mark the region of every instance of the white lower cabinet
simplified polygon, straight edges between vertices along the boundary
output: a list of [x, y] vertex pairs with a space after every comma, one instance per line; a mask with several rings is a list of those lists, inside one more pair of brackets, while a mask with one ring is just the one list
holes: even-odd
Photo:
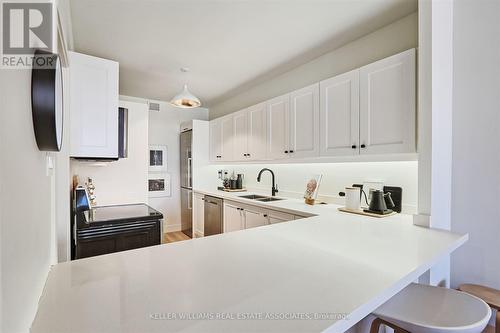
[[256, 208], [243, 208], [243, 216], [245, 224], [245, 228], [247, 229], [261, 226], [269, 224], [268, 223], [267, 213], [258, 207], [254, 207]]
[[196, 237], [203, 237], [204, 233], [204, 194], [194, 193], [193, 198], [194, 196], [193, 211], [193, 236]]
[[294, 216], [294, 215], [282, 212], [269, 210], [268, 214], [269, 224], [273, 224], [278, 223], [290, 221], [295, 219]]
[[238, 202], [228, 201], [224, 201], [224, 232], [228, 232], [257, 227], [277, 223], [290, 221], [298, 218], [291, 214], [256, 206], [244, 204]]
[[224, 210], [223, 225], [223, 233], [241, 230], [245, 229], [244, 221], [242, 214], [242, 208], [234, 204], [225, 202], [223, 212]]

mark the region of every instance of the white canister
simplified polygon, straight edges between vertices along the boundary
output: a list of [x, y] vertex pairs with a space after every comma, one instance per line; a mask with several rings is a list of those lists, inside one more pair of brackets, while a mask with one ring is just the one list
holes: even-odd
[[346, 187], [345, 190], [345, 205], [347, 209], [354, 210], [360, 210], [360, 188], [358, 187]]

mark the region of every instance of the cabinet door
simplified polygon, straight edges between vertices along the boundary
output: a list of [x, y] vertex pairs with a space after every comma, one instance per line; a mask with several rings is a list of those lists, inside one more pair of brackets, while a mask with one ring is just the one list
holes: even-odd
[[234, 231], [240, 230], [244, 229], [243, 214], [242, 215], [243, 210], [239, 207], [229, 204], [224, 204], [223, 230], [224, 233]]
[[294, 215], [286, 213], [274, 211], [269, 211], [268, 213], [269, 223], [271, 224], [285, 222], [289, 221], [294, 220]]
[[268, 223], [268, 218], [266, 214], [256, 209], [255, 210], [251, 209], [244, 209], [245, 228], [247, 229], [261, 226], [269, 224]]
[[122, 251], [145, 247], [150, 246], [157, 245], [161, 243], [160, 227], [160, 221], [156, 222], [156, 223], [131, 232], [125, 232], [120, 235], [117, 240], [117, 246], [116, 251]]
[[117, 62], [90, 56], [69, 51], [70, 69], [70, 84], [71, 124], [70, 128], [71, 142], [70, 156], [77, 157], [118, 158], [118, 66]]
[[242, 161], [247, 160], [248, 149], [247, 130], [248, 125], [247, 124], [247, 114], [246, 110], [244, 110], [234, 114], [233, 118], [234, 124], [233, 158], [233, 160], [238, 161]]
[[247, 135], [248, 145], [247, 158], [251, 160], [262, 160], [266, 158], [266, 147], [267, 139], [266, 126], [267, 122], [266, 113], [266, 103], [262, 103], [251, 107], [247, 109]]
[[152, 221], [132, 222], [120, 225], [108, 226], [104, 228], [97, 227], [84, 230], [79, 230], [77, 235], [76, 254], [77, 259], [139, 248], [161, 244], [160, 223], [162, 222], [158, 220]]
[[321, 97], [320, 104], [320, 156], [338, 156], [355, 155], [359, 154], [359, 70], [352, 71], [320, 82], [320, 93]]
[[402, 153], [415, 151], [415, 119], [416, 115], [415, 94], [415, 50], [412, 49], [384, 59], [360, 68], [360, 154], [368, 154]]
[[234, 146], [234, 128], [233, 115], [221, 118], [221, 124], [222, 130], [221, 128], [222, 136], [221, 134], [222, 150], [222, 156], [221, 161], [232, 161], [234, 158], [233, 154]]
[[289, 107], [289, 94], [287, 94], [268, 101], [267, 104], [267, 157], [271, 159], [278, 159], [287, 158], [289, 155], [288, 141]]
[[204, 195], [196, 193], [194, 194], [193, 215], [193, 233], [194, 237], [202, 237], [204, 234]]
[[222, 128], [220, 119], [217, 119], [210, 121], [209, 131], [210, 149], [210, 160], [214, 162], [221, 161], [222, 159]]
[[319, 109], [319, 83], [294, 91], [290, 95], [289, 128], [289, 153], [291, 157], [301, 158], [310, 157], [314, 157], [319, 155], [319, 121], [320, 116]]

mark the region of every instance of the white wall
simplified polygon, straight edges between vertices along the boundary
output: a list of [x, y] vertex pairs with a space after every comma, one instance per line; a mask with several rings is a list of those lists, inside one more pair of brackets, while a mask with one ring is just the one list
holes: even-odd
[[210, 106], [210, 120], [258, 103], [319, 81], [348, 71], [417, 46], [418, 21], [416, 12], [389, 25], [337, 49], [266, 82], [258, 85], [219, 104]]
[[144, 102], [119, 101], [119, 102], [120, 107], [128, 108], [128, 126], [129, 131], [128, 144], [128, 157], [117, 161], [97, 163], [91, 162], [84, 162], [76, 160], [71, 160], [71, 167], [72, 175], [78, 175], [80, 184], [84, 184], [88, 177], [92, 178], [96, 188], [95, 192], [97, 199], [97, 205], [111, 205], [135, 203], [148, 203], [147, 183], [148, 161], [148, 105]]
[[454, 52], [453, 135], [452, 198], [452, 230], [456, 232], [469, 232], [470, 240], [452, 255], [452, 287], [465, 282], [483, 284], [500, 289], [500, 110], [500, 0], [454, 0]]
[[346, 186], [350, 186], [354, 183], [362, 183], [366, 181], [381, 181], [386, 185], [403, 187], [403, 207], [406, 213], [412, 213], [416, 212], [417, 194], [417, 181], [418, 165], [416, 161], [402, 161], [398, 162], [359, 162], [337, 163], [297, 164], [273, 164], [229, 165], [212, 165], [212, 178], [215, 184], [211, 189], [215, 189], [217, 185], [217, 170], [226, 169], [230, 172], [241, 173], [245, 175], [244, 185], [249, 189], [260, 189], [271, 193], [271, 176], [267, 172], [263, 174], [260, 184], [256, 180], [258, 173], [262, 168], [267, 167], [274, 171], [280, 195], [299, 198], [303, 196], [305, 185], [310, 176], [317, 174], [322, 174], [323, 178], [320, 186], [318, 199], [328, 202], [342, 204], [345, 200], [337, 195], [339, 191], [343, 191]]
[[52, 177], [46, 175], [46, 153], [38, 151], [34, 136], [30, 102], [31, 70], [0, 70], [0, 201], [3, 207], [0, 212], [1, 298], [2, 319], [0, 323], [0, 332], [27, 332], [34, 316], [50, 265], [55, 262], [54, 243], [54, 221], [52, 201], [54, 183]]
[[180, 161], [179, 157], [180, 153], [180, 143], [179, 139], [180, 131], [180, 124], [185, 121], [193, 119], [208, 120], [208, 109], [203, 108], [189, 109], [183, 109], [172, 107], [169, 103], [160, 102], [160, 112], [154, 111], [149, 111], [149, 145], [166, 145], [168, 150], [168, 158], [167, 171], [171, 177], [171, 197], [150, 198], [149, 203], [152, 207], [162, 212], [165, 218], [164, 223], [164, 231], [173, 231], [180, 230]]

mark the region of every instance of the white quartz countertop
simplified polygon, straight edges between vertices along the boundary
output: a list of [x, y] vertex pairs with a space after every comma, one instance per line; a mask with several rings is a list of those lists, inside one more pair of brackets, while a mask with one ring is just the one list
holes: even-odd
[[[258, 203], [263, 206], [305, 215], [317, 216], [240, 231], [57, 264], [51, 268], [31, 332], [142, 332], [343, 332], [351, 327], [467, 240], [467, 236], [414, 226], [411, 216], [401, 214], [383, 218], [371, 218], [339, 212], [336, 205], [307, 206], [300, 200], [291, 199], [270, 203]], [[253, 200], [237, 199], [238, 194], [213, 191], [196, 191], [256, 205]], [[322, 320], [310, 319], [321, 314], [325, 316]]]

